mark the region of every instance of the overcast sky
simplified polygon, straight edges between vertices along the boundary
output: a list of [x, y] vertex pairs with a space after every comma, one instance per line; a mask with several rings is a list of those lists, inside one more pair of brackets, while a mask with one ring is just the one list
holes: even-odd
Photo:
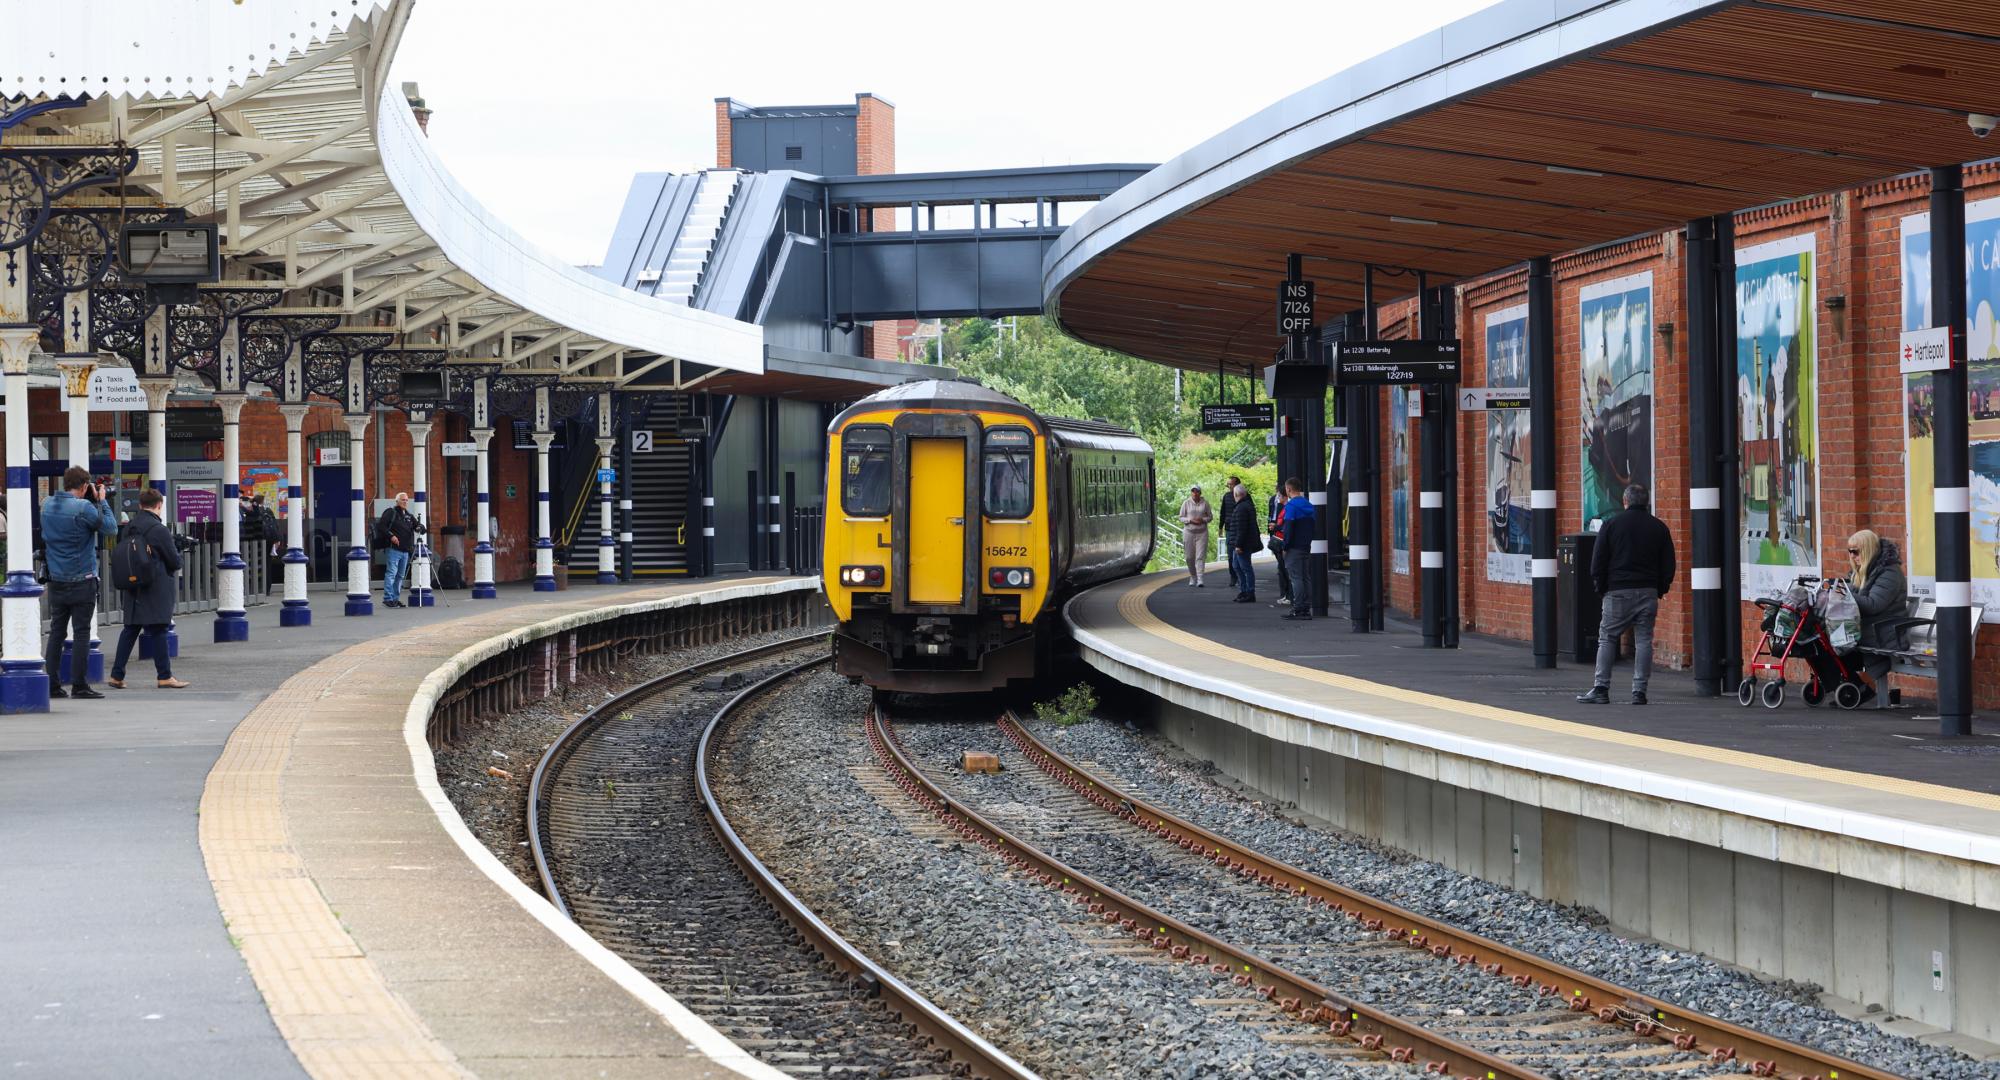
[[865, 90], [897, 105], [897, 169], [905, 172], [1096, 162], [1162, 162], [1283, 96], [1488, 4], [1489, 0], [1406, 0], [1314, 4], [1243, 0], [1197, 4], [1025, 0], [1001, 5], [883, 0], [857, 5], [746, 0], [421, 0], [411, 16], [396, 65], [396, 78], [417, 81], [432, 110], [431, 143], [462, 184], [511, 226], [573, 264], [599, 262], [634, 172], [694, 170], [714, 165], [713, 98], [726, 95], [750, 105], [842, 104]]

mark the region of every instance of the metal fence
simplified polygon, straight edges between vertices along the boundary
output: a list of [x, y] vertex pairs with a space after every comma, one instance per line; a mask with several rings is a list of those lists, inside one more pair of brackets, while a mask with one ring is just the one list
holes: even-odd
[[786, 545], [785, 560], [789, 573], [796, 575], [817, 574], [822, 566], [824, 515], [823, 508], [815, 506], [799, 507], [791, 507], [789, 527], [786, 531]]
[[[176, 616], [217, 610], [219, 603], [219, 561], [222, 551], [220, 522], [196, 521], [169, 527], [178, 538], [184, 538], [182, 571], [177, 575]], [[269, 604], [270, 578], [269, 540], [244, 541], [240, 546], [245, 563], [245, 606]], [[98, 621], [101, 626], [122, 624], [122, 598], [111, 582], [109, 550], [100, 550], [98, 557], [100, 589], [98, 601]], [[47, 593], [41, 601], [43, 621], [47, 619]]]

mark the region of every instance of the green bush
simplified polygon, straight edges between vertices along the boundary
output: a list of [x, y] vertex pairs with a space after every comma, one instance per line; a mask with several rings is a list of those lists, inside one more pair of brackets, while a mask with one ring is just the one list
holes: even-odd
[[1043, 722], [1065, 727], [1091, 721], [1098, 702], [1093, 690], [1086, 684], [1080, 683], [1071, 687], [1056, 698], [1038, 703], [1034, 706], [1036, 717]]

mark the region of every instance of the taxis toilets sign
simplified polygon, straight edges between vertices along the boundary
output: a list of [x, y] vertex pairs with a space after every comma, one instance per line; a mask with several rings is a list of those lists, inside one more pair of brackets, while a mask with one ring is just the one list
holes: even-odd
[[[148, 408], [146, 396], [134, 371], [130, 368], [101, 366], [92, 370], [89, 388], [89, 411], [94, 412], [121, 412], [144, 411]], [[60, 394], [61, 411], [70, 412], [70, 397], [66, 394]]]

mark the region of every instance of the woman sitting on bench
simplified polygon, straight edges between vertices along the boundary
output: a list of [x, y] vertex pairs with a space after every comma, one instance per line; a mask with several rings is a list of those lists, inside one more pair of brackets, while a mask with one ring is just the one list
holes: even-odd
[[1872, 530], [1862, 529], [1851, 535], [1847, 549], [1852, 565], [1850, 581], [1861, 616], [1860, 646], [1865, 660], [1864, 670], [1873, 686], [1864, 690], [1861, 704], [1875, 701], [1878, 708], [1886, 706], [1887, 678], [1892, 663], [1890, 653], [1902, 647], [1895, 624], [1904, 617], [1906, 609], [1906, 581], [1897, 547], [1892, 542], [1883, 540]]

